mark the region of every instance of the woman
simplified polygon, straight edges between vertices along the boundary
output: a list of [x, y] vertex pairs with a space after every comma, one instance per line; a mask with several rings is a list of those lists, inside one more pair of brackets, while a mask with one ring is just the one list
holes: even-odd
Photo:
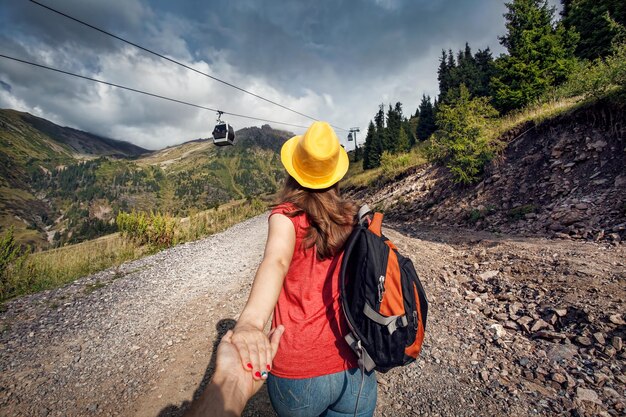
[[[270, 214], [268, 238], [263, 259], [257, 271], [248, 301], [234, 330], [232, 340], [240, 354], [243, 366], [257, 379], [268, 379], [268, 390], [273, 407], [280, 416], [341, 416], [354, 414], [358, 396], [358, 415], [372, 415], [376, 404], [376, 381], [374, 373], [366, 373], [363, 382], [356, 356], [342, 337], [347, 333], [346, 324], [340, 309], [338, 274], [342, 248], [353, 228], [357, 209], [353, 203], [344, 200], [339, 196], [338, 182], [348, 170], [348, 157], [332, 128], [326, 122], [314, 122], [303, 136], [293, 137], [282, 146], [281, 160], [289, 175], [278, 202]], [[272, 362], [270, 342], [262, 331], [273, 310], [272, 328], [283, 324], [285, 330], [275, 357]]]

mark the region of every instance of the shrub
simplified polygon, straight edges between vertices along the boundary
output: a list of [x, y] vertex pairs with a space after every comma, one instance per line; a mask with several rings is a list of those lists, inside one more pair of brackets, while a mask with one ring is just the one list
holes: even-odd
[[535, 212], [536, 208], [534, 205], [530, 204], [526, 205], [525, 205], [514, 208], [510, 210], [509, 209], [508, 216], [513, 220], [519, 220], [523, 219], [526, 214], [530, 213]]
[[11, 226], [0, 239], [0, 299], [5, 299], [7, 294], [11, 294], [14, 290], [14, 285], [11, 279], [12, 274], [14, 269], [21, 269], [30, 252], [28, 249], [23, 254], [20, 247], [14, 239], [14, 228]]
[[479, 210], [474, 208], [469, 213], [467, 217], [467, 219], [468, 223], [472, 224], [472, 225], [476, 223], [480, 220], [484, 218], [484, 214], [483, 212]]
[[452, 172], [455, 182], [466, 184], [472, 183], [479, 179], [487, 163], [494, 157], [496, 150], [496, 144], [489, 139], [488, 131], [490, 119], [497, 116], [497, 112], [488, 102], [486, 97], [470, 98], [469, 92], [465, 86], [461, 85], [458, 98], [449, 104], [441, 104], [437, 113], [437, 130], [430, 140], [430, 145], [427, 151], [427, 155], [430, 160], [444, 163]]
[[566, 82], [553, 93], [558, 97], [571, 97], [578, 96], [600, 98], [614, 88], [626, 88], [626, 42], [616, 46], [613, 54], [603, 59], [599, 58], [592, 62], [587, 61], [579, 63], [577, 68], [572, 74]]
[[116, 221], [118, 228], [124, 237], [131, 240], [140, 245], [148, 245], [153, 248], [157, 249], [172, 246], [174, 239], [175, 227], [176, 223], [174, 219], [167, 215], [152, 212], [148, 213], [132, 211], [131, 213], [119, 212]]
[[399, 155], [394, 155], [385, 150], [381, 156], [381, 166], [382, 170], [385, 175], [391, 175], [404, 168], [408, 166], [410, 162], [410, 158], [409, 154], [404, 153]]

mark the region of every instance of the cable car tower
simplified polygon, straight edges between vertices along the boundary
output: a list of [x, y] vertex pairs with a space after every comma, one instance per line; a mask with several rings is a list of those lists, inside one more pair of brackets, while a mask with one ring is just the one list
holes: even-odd
[[358, 143], [356, 133], [361, 131], [358, 127], [354, 127], [349, 129], [349, 133], [347, 139], [349, 142], [354, 141], [355, 146], [354, 149], [354, 155], [355, 161], [357, 161], [359, 157], [358, 152]]

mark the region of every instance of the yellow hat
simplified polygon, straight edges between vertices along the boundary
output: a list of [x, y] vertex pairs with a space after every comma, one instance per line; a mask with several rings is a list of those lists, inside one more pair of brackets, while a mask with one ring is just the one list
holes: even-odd
[[312, 189], [322, 189], [327, 188], [335, 184], [344, 176], [348, 169], [349, 161], [346, 151], [341, 147], [338, 139], [332, 127], [327, 122], [315, 121], [303, 135], [295, 136], [283, 144], [281, 151], [281, 160], [286, 170], [301, 186]]

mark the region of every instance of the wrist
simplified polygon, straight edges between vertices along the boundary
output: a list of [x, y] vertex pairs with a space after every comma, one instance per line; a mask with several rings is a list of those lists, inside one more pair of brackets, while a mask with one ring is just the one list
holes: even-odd
[[239, 329], [243, 329], [247, 328], [248, 329], [253, 328], [253, 329], [262, 331], [265, 325], [258, 320], [254, 320], [253, 318], [245, 318], [241, 317], [237, 322], [233, 330], [235, 331]]
[[239, 380], [229, 372], [224, 372], [217, 367], [210, 384], [213, 388], [218, 390], [222, 397], [225, 411], [232, 411], [239, 415], [241, 414], [249, 398], [249, 396], [242, 390], [241, 381]]

